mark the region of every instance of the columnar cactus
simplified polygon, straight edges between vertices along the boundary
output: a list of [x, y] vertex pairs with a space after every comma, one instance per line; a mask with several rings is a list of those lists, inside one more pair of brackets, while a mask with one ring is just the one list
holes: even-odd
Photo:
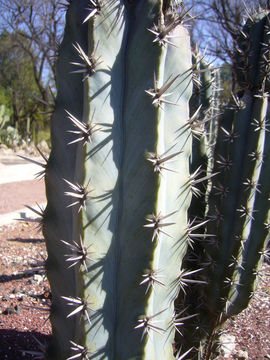
[[[270, 186], [266, 179], [267, 173], [269, 174], [269, 132], [268, 128], [269, 108], [268, 92], [269, 88], [269, 20], [266, 12], [255, 15], [253, 21], [249, 20], [240, 35], [239, 47], [237, 56], [238, 94], [233, 94], [231, 101], [220, 114], [218, 126], [218, 132], [214, 146], [213, 155], [213, 168], [210, 173], [215, 176], [210, 177], [206, 200], [207, 206], [205, 214], [205, 238], [194, 251], [193, 258], [194, 267], [203, 267], [200, 279], [208, 284], [198, 287], [185, 300], [186, 305], [192, 302], [191, 312], [199, 312], [197, 328], [197, 342], [196, 347], [200, 349], [202, 358], [209, 359], [213, 354], [222, 324], [231, 316], [237, 314], [247, 306], [255, 290], [256, 280], [269, 238], [269, 202]], [[183, 338], [184, 347], [191, 344]], [[194, 331], [194, 324], [189, 325]], [[194, 297], [199, 300], [194, 302]]]
[[[270, 187], [265, 182], [264, 175], [268, 170], [268, 140], [269, 142], [267, 119], [269, 115], [268, 96], [269, 29], [268, 24], [268, 17], [263, 13], [254, 18], [253, 23], [248, 22], [241, 35], [248, 44], [241, 55], [244, 62], [243, 68], [238, 68], [239, 77], [245, 77], [247, 82], [238, 81], [240, 87], [238, 95], [233, 95], [232, 101], [225, 111], [220, 121], [219, 135], [215, 150], [215, 170], [220, 173], [213, 179], [213, 190], [209, 197], [209, 207], [208, 216], [214, 216], [218, 217], [217, 221], [208, 223], [209, 232], [215, 232], [218, 241], [222, 241], [216, 259], [220, 266], [215, 276], [224, 282], [232, 282], [232, 287], [220, 286], [219, 302], [226, 304], [225, 316], [239, 312], [247, 305], [248, 297], [244, 289], [253, 283], [251, 273], [256, 271], [260, 255], [269, 230], [265, 224], [269, 223], [268, 202]], [[240, 277], [242, 278], [246, 272], [250, 272], [245, 282], [241, 282]], [[216, 285], [212, 282], [212, 288], [217, 296], [218, 291]], [[250, 246], [254, 249], [248, 257], [247, 250]], [[237, 301], [235, 299], [243, 293], [242, 299]], [[262, 59], [256, 63], [254, 59]], [[210, 296], [213, 300], [212, 304], [217, 301]], [[259, 49], [257, 44], [261, 44]]]
[[190, 119], [193, 132], [192, 145], [192, 152], [190, 164], [190, 176], [194, 178], [194, 189], [192, 202], [189, 211], [190, 218], [203, 218], [205, 214], [206, 199], [200, 196], [206, 192], [206, 180], [211, 178], [212, 174], [213, 160], [213, 148], [216, 142], [218, 118], [219, 114], [219, 103], [218, 94], [220, 90], [220, 85], [218, 80], [219, 76], [219, 71], [205, 61], [204, 56], [199, 54], [197, 48], [192, 57], [193, 61], [193, 93], [189, 103], [190, 109]]
[[48, 251], [48, 277], [51, 284], [53, 300], [51, 319], [54, 338], [49, 357], [57, 360], [77, 357], [103, 359], [174, 359], [174, 330], [177, 324], [174, 302], [181, 284], [181, 261], [187, 250], [187, 213], [191, 196], [189, 181], [189, 159], [191, 151], [191, 129], [187, 124], [192, 72], [191, 53], [187, 31], [182, 25], [184, 14], [172, 1], [152, 0], [130, 2], [121, 0], [103, 1], [70, 1], [64, 39], [60, 49], [58, 65], [58, 92], [55, 112], [52, 119], [52, 152], [46, 169], [46, 187], [48, 202], [44, 222], [44, 230]]
[[[240, 311], [253, 288], [257, 267], [264, 253], [263, 246], [269, 236], [269, 186], [267, 182], [269, 142], [266, 121], [268, 110], [268, 75], [263, 76], [259, 86], [244, 85], [242, 95], [233, 95], [234, 103], [222, 115], [216, 131], [216, 114], [209, 90], [201, 100], [204, 112], [190, 115], [188, 105], [192, 90], [192, 77], [197, 64], [192, 65], [189, 37], [184, 26], [189, 17], [182, 4], [172, 0], [69, 0], [64, 38], [59, 50], [57, 96], [51, 124], [52, 151], [45, 167], [46, 189], [48, 204], [42, 217], [42, 225], [48, 251], [47, 270], [52, 292], [51, 320], [53, 332], [53, 340], [48, 352], [48, 359], [166, 360], [193, 356], [192, 351], [201, 353], [203, 359], [210, 359], [217, 330], [228, 316]], [[202, 135], [212, 150], [201, 153], [193, 137]], [[263, 72], [270, 59], [265, 47], [261, 55]], [[198, 213], [191, 199], [193, 195], [203, 203]], [[203, 69], [203, 81], [211, 85], [212, 81], [207, 69]], [[175, 332], [183, 335], [180, 347], [175, 338]], [[188, 285], [194, 285], [196, 297], [190, 298], [191, 291]], [[253, 41], [252, 33], [246, 37], [251, 41], [262, 43], [261, 37]], [[205, 110], [208, 106], [207, 118], [212, 113], [208, 126], [205, 120]], [[204, 163], [197, 165], [199, 158]]]

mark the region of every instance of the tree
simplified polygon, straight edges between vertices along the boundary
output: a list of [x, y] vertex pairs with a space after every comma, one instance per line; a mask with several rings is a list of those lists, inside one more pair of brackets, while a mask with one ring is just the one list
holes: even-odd
[[55, 62], [57, 58], [58, 46], [61, 40], [63, 31], [64, 19], [63, 5], [60, 0], [14, 0], [12, 1], [0, 0], [0, 30], [6, 31], [13, 34], [13, 43], [28, 57], [32, 67], [33, 76], [37, 86], [38, 92], [38, 96], [45, 102], [50, 102], [50, 88], [54, 87], [56, 80]]
[[270, 0], [195, 0], [185, 0], [185, 5], [192, 15], [194, 19], [192, 22], [191, 31], [193, 44], [198, 43], [203, 47], [207, 47], [207, 53], [218, 60], [222, 63], [230, 63], [234, 53], [236, 44], [236, 38], [247, 18], [252, 16], [252, 13], [260, 8], [266, 9], [270, 9]]
[[[4, 36], [1, 40], [2, 51], [0, 57], [2, 62], [1, 67], [0, 92], [4, 93], [8, 100], [10, 108], [12, 109], [12, 122], [25, 134], [26, 130], [31, 125], [48, 126], [48, 117], [41, 117], [41, 113], [52, 109], [54, 105], [56, 76], [56, 61], [58, 54], [58, 47], [61, 41], [65, 18], [65, 13], [63, 8], [67, 6], [69, 1], [65, 5], [62, 0], [14, 0], [10, 1], [0, 0], [0, 33], [8, 35], [12, 42], [12, 46], [8, 46], [8, 51], [2, 49], [9, 44], [4, 43]], [[36, 100], [40, 98], [40, 103]]]
[[[192, 45], [194, 48], [198, 44], [214, 63], [222, 67], [222, 74], [227, 76], [222, 77], [222, 83], [227, 87], [229, 83], [232, 88], [227, 92], [234, 91], [235, 77], [233, 65], [235, 55], [237, 52], [237, 38], [242, 31], [242, 27], [248, 18], [252, 19], [252, 14], [261, 8], [266, 9], [270, 9], [270, 0], [185, 0], [185, 7], [188, 9], [191, 16], [190, 29]], [[228, 79], [228, 69], [231, 69], [231, 75]]]
[[[10, 125], [18, 129], [20, 134], [25, 137], [29, 136], [29, 129], [33, 122], [43, 122], [41, 114], [42, 107], [29, 93], [30, 91], [34, 93], [38, 91], [37, 85], [34, 79], [34, 75], [32, 65], [29, 58], [19, 46], [14, 38], [16, 38], [16, 34], [11, 34], [5, 31], [0, 36], [0, 95], [1, 105], [3, 105], [10, 110]], [[24, 39], [25, 46], [28, 46], [28, 40]]]

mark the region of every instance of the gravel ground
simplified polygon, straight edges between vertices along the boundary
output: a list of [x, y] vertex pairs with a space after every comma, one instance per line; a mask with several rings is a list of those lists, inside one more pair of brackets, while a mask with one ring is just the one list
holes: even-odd
[[39, 351], [39, 342], [46, 343], [49, 339], [51, 331], [50, 323], [48, 319], [50, 303], [50, 295], [49, 286], [45, 276], [42, 264], [46, 256], [45, 244], [41, 234], [37, 234], [36, 225], [25, 222], [21, 223], [15, 223], [8, 226], [2, 226], [0, 230], [0, 251], [1, 255], [0, 266], [0, 355], [0, 359], [8, 359], [12, 360], [23, 359], [32, 359], [36, 358], [27, 351]]
[[270, 359], [270, 301], [269, 303], [270, 295], [270, 264], [264, 263], [262, 270], [262, 274], [256, 292], [249, 305], [249, 307], [238, 315], [229, 320], [225, 325], [225, 333], [227, 336], [227, 347], [232, 347], [232, 352], [231, 356], [226, 358], [227, 360], [234, 359], [243, 360], [247, 359], [252, 360], [261, 360]]

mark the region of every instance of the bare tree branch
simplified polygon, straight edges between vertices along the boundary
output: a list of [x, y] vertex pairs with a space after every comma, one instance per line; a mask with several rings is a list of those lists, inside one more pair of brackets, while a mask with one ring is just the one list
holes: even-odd
[[[62, 8], [61, 0], [14, 0], [12, 1], [0, 0], [0, 31], [6, 30], [12, 33], [17, 44], [29, 57], [32, 63], [35, 81], [40, 92], [39, 96], [48, 103], [48, 88], [53, 87], [56, 80], [56, 75], [55, 64], [57, 56], [57, 49], [62, 37], [64, 22], [64, 13]], [[29, 42], [24, 42], [25, 38]]]
[[199, 43], [200, 46], [207, 47], [208, 54], [220, 60], [221, 62], [232, 63], [232, 60], [236, 45], [235, 40], [242, 26], [251, 13], [260, 8], [266, 9], [270, 9], [270, 0], [185, 0], [185, 5], [187, 8], [192, 7], [192, 15], [197, 16], [196, 20], [191, 24], [193, 28], [191, 32], [193, 38], [192, 41], [193, 44]]

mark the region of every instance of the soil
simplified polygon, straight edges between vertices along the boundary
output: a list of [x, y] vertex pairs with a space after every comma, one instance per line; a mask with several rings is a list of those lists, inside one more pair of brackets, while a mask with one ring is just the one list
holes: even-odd
[[[225, 323], [224, 333], [228, 335], [227, 339], [231, 338], [234, 342], [235, 347], [230, 357], [225, 357], [226, 360], [234, 359], [243, 360], [247, 359], [254, 360], [261, 360], [270, 359], [270, 301], [269, 303], [270, 295], [270, 265], [264, 262], [257, 289], [247, 309], [229, 320]], [[232, 344], [229, 343], [230, 339], [227, 344], [229, 348]], [[223, 347], [227, 347], [225, 343]], [[221, 357], [220, 360], [224, 358]]]
[[45, 190], [44, 179], [38, 180], [33, 180], [14, 182], [10, 183], [0, 184], [0, 193], [5, 195], [1, 197], [0, 206], [0, 215], [12, 212], [23, 208], [27, 205], [32, 205], [36, 203], [40, 204], [45, 202]]
[[[36, 224], [27, 222], [20, 222], [0, 227], [0, 251], [1, 255], [0, 268], [0, 359], [16, 360], [21, 359], [41, 359], [42, 347], [50, 341], [51, 327], [48, 319], [50, 304], [50, 292], [42, 264], [46, 256], [45, 244], [41, 234], [37, 233]], [[253, 298], [248, 309], [229, 321], [224, 329], [225, 335], [223, 347], [231, 348], [231, 354], [220, 356], [219, 360], [242, 359], [261, 360], [270, 359], [270, 341], [269, 337], [270, 319], [269, 297], [270, 293], [270, 277], [265, 274], [270, 274], [270, 266], [265, 263], [257, 294]]]
[[[40, 351], [40, 343], [45, 344], [49, 341], [51, 332], [50, 323], [48, 319], [50, 304], [50, 293], [49, 286], [44, 271], [43, 264], [46, 257], [46, 251], [43, 236], [39, 233], [37, 233], [36, 224], [25, 222], [19, 222], [0, 227], [0, 252], [1, 256], [0, 267], [0, 360], [8, 359], [12, 360], [23, 359], [34, 359]], [[37, 352], [37, 354], [31, 354], [31, 350]]]

